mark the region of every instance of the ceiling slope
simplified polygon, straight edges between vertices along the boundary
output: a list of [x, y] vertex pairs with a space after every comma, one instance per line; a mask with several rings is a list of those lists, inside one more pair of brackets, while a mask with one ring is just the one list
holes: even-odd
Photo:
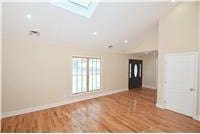
[[[130, 45], [134, 45], [138, 40], [142, 38], [145, 33], [157, 26], [158, 20], [175, 6], [175, 4], [168, 2], [146, 2], [116, 3], [110, 2], [108, 3], [100, 2], [97, 7], [91, 18], [87, 18], [62, 9], [52, 5], [46, 2], [47, 3], [3, 3], [2, 17], [3, 29], [3, 39], [16, 40], [33, 40], [28, 33], [31, 30], [37, 30], [40, 32], [40, 36], [36, 41], [43, 42], [49, 42], [54, 43], [57, 45], [65, 45], [71, 47], [80, 48], [95, 49], [104, 51], [123, 52]], [[31, 15], [31, 19], [29, 21], [26, 17], [27, 13]], [[107, 46], [113, 45], [112, 49], [108, 50]], [[128, 41], [128, 43], [124, 43], [124, 39]], [[96, 35], [92, 34], [96, 31]]]

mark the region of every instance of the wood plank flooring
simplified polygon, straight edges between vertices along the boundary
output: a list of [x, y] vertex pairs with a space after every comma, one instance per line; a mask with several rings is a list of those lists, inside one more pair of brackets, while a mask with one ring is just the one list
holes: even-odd
[[148, 89], [138, 89], [136, 90], [132, 90], [106, 96], [70, 104], [36, 112], [20, 115], [2, 119], [2, 132], [200, 132], [200, 122], [192, 119], [192, 118], [167, 110], [163, 110], [155, 107], [156, 95], [156, 91]]

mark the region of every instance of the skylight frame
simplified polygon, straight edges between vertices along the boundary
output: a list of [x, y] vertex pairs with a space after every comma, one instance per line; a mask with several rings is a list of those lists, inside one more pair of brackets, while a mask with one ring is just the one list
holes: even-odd
[[71, 2], [78, 5], [88, 9], [88, 8], [90, 5], [92, 1], [93, 0], [68, 0]]
[[57, 0], [51, 0], [50, 3], [55, 6], [66, 10], [79, 15], [89, 18], [91, 18], [99, 2], [99, 0], [94, 0], [96, 1], [90, 0], [90, 4], [89, 4], [88, 8], [86, 8], [76, 3], [72, 2], [70, 1], [72, 0], [62, 0], [58, 2]]

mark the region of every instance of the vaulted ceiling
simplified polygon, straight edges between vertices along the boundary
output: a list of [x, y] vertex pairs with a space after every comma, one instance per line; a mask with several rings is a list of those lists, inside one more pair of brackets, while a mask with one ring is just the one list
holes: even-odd
[[[175, 6], [175, 4], [170, 2], [134, 2], [128, 3], [120, 2], [121, 3], [106, 2], [108, 3], [102, 2], [99, 3], [91, 18], [87, 18], [82, 16], [52, 5], [47, 2], [45, 3], [4, 3], [2, 12], [3, 20], [2, 24], [3, 30], [3, 39], [16, 40], [35, 40], [35, 38], [38, 38], [37, 41], [45, 43], [45, 42], [49, 42], [53, 43], [57, 45], [65, 45], [70, 47], [96, 49], [104, 51], [108, 51], [108, 47], [109, 45], [113, 45], [113, 48], [109, 51], [122, 52], [130, 45], [133, 45], [144, 36], [144, 34], [157, 26], [159, 18], [163, 16]], [[30, 38], [29, 31], [31, 30], [35, 30], [40, 32], [40, 37], [38, 37]], [[29, 20], [26, 15], [30, 15], [31, 17]], [[125, 43], [125, 39], [127, 42]]]

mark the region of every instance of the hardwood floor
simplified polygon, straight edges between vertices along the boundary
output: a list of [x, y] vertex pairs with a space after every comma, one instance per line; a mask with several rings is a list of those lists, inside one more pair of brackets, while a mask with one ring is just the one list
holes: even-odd
[[11, 117], [2, 119], [2, 132], [200, 132], [200, 122], [192, 119], [192, 118], [167, 110], [163, 110], [155, 107], [156, 95], [156, 91], [148, 89], [139, 89], [134, 91], [132, 90], [106, 96], [75, 103], [61, 106], [49, 109], [31, 113]]

